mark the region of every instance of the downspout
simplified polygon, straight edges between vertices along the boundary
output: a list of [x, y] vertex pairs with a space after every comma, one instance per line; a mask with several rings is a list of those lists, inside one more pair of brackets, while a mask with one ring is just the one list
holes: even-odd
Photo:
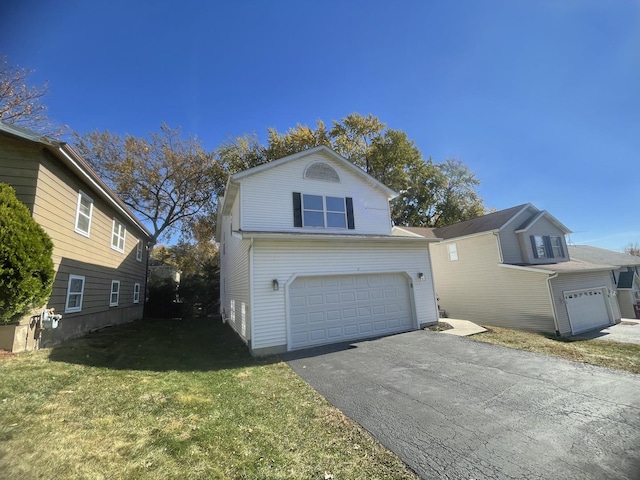
[[248, 325], [248, 345], [251, 350], [252, 348], [252, 338], [253, 316], [254, 294], [254, 280], [253, 276], [254, 260], [254, 239], [253, 236], [250, 240], [249, 253], [249, 263], [248, 268], [249, 272], [249, 313], [247, 321]]
[[555, 331], [556, 331], [556, 336], [560, 336], [559, 328], [558, 323], [558, 317], [557, 310], [555, 305], [553, 293], [551, 284], [551, 280], [555, 279], [559, 275], [556, 271], [555, 273], [547, 277], [546, 282], [547, 280], [549, 294], [552, 308], [553, 312]]

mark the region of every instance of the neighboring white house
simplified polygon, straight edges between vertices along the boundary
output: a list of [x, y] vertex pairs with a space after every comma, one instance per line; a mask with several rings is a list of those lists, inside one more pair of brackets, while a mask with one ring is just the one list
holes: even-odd
[[531, 204], [525, 204], [437, 229], [409, 228], [398, 229], [397, 234], [416, 235], [443, 239], [438, 243], [431, 244], [431, 254], [436, 289], [440, 306], [450, 317], [470, 320], [483, 325], [497, 326], [564, 335], [571, 335], [620, 322], [621, 317], [616, 295], [616, 290], [611, 271], [617, 267], [571, 260], [565, 237], [570, 230], [548, 212], [539, 210]]
[[221, 314], [247, 344], [254, 355], [265, 355], [324, 344], [348, 341], [412, 330], [438, 321], [429, 252], [430, 238], [392, 236], [389, 202], [397, 194], [327, 147], [317, 147], [232, 175], [219, 204], [216, 238], [220, 244], [221, 274]]

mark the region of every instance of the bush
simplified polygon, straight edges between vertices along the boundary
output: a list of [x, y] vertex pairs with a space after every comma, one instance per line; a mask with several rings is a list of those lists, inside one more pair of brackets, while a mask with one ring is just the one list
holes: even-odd
[[47, 302], [51, 294], [55, 272], [52, 257], [53, 243], [47, 234], [33, 219], [28, 208], [17, 199], [14, 188], [0, 182], [0, 322], [10, 322], [18, 319], [29, 312], [33, 308], [41, 306]]

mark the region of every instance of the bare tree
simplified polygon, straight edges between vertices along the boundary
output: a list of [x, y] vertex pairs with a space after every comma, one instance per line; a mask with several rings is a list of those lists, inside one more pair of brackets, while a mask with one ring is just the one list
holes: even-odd
[[61, 135], [67, 128], [54, 125], [46, 114], [47, 108], [41, 101], [48, 92], [47, 82], [40, 87], [28, 85], [28, 78], [32, 70], [11, 65], [6, 56], [0, 56], [0, 120], [18, 126], [30, 129], [39, 133], [55, 136]]
[[640, 244], [636, 243], [630, 243], [624, 248], [624, 252], [628, 254], [636, 256], [640, 256]]

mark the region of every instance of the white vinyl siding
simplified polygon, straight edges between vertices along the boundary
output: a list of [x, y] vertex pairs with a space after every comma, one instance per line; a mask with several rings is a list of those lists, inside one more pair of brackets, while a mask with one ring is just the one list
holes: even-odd
[[114, 280], [112, 280], [111, 284], [110, 293], [110, 297], [109, 306], [111, 307], [118, 306], [119, 302], [120, 285], [120, 281]]
[[[389, 273], [395, 272], [406, 274], [413, 284], [413, 314], [417, 324], [431, 323], [437, 321], [437, 309], [433, 289], [428, 248], [426, 243], [421, 245], [403, 245], [399, 242], [379, 243], [363, 241], [353, 242], [303, 242], [256, 239], [254, 243], [254, 324], [252, 328], [252, 348], [257, 349], [287, 345], [287, 320], [285, 316], [286, 296], [289, 284], [297, 277], [315, 275], [342, 275]], [[276, 278], [281, 286], [279, 291], [273, 291], [272, 280]], [[425, 281], [417, 281], [418, 273], [424, 273]]]
[[80, 234], [89, 237], [90, 233], [91, 221], [93, 210], [93, 200], [81, 191], [77, 193], [78, 195], [75, 224], [75, 231]]
[[69, 313], [80, 312], [82, 309], [85, 281], [85, 277], [77, 275], [70, 275], [68, 282], [65, 306], [65, 313]]
[[[220, 305], [224, 313], [225, 319], [245, 342], [251, 339], [250, 310], [249, 246], [250, 242], [230, 235], [226, 236], [227, 228], [232, 220], [232, 216], [223, 217], [222, 230], [225, 236], [225, 254], [220, 256], [221, 266], [221, 298]], [[233, 218], [238, 218], [238, 201], [233, 208]]]
[[480, 324], [516, 328], [533, 331], [555, 332], [554, 319], [545, 274], [500, 266], [500, 260], [496, 236], [491, 233], [456, 240], [457, 248], [469, 253], [455, 262], [449, 261], [447, 242], [431, 245], [432, 260], [436, 291], [441, 309], [445, 310], [449, 317], [469, 320]]
[[[343, 228], [325, 228], [323, 233], [391, 235], [391, 227], [389, 205], [386, 193], [373, 187], [362, 178], [354, 173], [345, 169], [341, 164], [321, 154], [314, 154], [297, 161], [291, 162], [243, 179], [236, 202], [240, 199], [242, 206], [242, 217], [234, 215], [234, 219], [240, 219], [239, 229], [246, 231], [267, 231], [300, 232], [299, 228], [294, 227], [292, 193], [315, 194], [327, 197], [353, 198], [353, 205], [355, 229], [351, 230]], [[336, 169], [340, 176], [340, 183], [335, 183], [322, 180], [304, 178], [304, 172], [307, 166], [318, 161], [324, 161]]]
[[115, 250], [124, 254], [125, 246], [126, 228], [122, 223], [115, 219], [113, 219], [112, 230], [111, 243], [111, 247]]

